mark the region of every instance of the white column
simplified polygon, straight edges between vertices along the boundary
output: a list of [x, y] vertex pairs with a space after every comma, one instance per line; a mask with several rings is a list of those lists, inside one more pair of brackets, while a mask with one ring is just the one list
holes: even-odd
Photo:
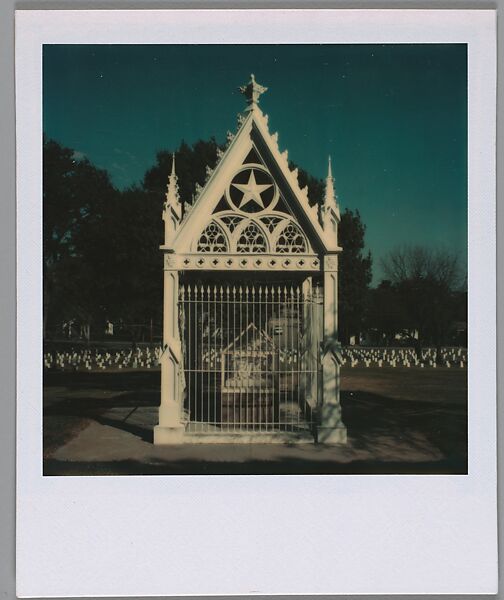
[[164, 266], [163, 336], [163, 351], [161, 357], [161, 402], [159, 410], [159, 423], [154, 429], [154, 444], [179, 444], [183, 442], [184, 426], [182, 422], [182, 411], [183, 395], [181, 371], [183, 367], [182, 352], [179, 329], [178, 316], [178, 271], [173, 268], [173, 262], [169, 255], [165, 255]]
[[344, 444], [347, 440], [347, 433], [341, 417], [340, 392], [340, 366], [338, 358], [339, 347], [338, 338], [338, 254], [332, 254], [324, 257], [324, 333], [322, 367], [322, 402], [318, 433], [318, 442], [330, 444]]

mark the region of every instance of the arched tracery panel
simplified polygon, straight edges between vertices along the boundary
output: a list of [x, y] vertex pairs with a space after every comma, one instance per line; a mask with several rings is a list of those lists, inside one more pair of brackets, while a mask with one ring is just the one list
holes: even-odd
[[267, 253], [267, 244], [265, 234], [255, 222], [251, 221], [239, 232], [236, 244], [236, 253]]
[[222, 229], [215, 221], [211, 221], [204, 230], [200, 236], [197, 246], [197, 251], [204, 253], [223, 253], [229, 251], [227, 240], [225, 235]]
[[305, 237], [298, 226], [294, 222], [289, 222], [282, 230], [278, 236], [275, 247], [275, 252], [282, 254], [293, 253], [293, 254], [306, 253], [307, 251], [307, 245]]

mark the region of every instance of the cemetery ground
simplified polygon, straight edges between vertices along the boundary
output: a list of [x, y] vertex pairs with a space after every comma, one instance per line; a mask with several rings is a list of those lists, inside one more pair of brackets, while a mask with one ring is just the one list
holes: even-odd
[[467, 368], [434, 368], [377, 366], [360, 364], [352, 367], [347, 363], [342, 369], [341, 394], [343, 418], [348, 430], [347, 446], [301, 445], [207, 445], [153, 446], [152, 438], [159, 402], [160, 374], [158, 369], [127, 369], [120, 371], [47, 371], [44, 375], [44, 475], [271, 474], [461, 474], [467, 472]]

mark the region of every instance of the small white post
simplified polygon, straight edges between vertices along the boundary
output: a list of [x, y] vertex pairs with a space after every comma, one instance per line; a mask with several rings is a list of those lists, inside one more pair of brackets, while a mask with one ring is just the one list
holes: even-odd
[[340, 392], [340, 348], [338, 342], [338, 258], [337, 254], [329, 254], [324, 259], [324, 334], [322, 364], [322, 402], [318, 430], [318, 442], [329, 444], [345, 444], [347, 440], [347, 432], [341, 417]]

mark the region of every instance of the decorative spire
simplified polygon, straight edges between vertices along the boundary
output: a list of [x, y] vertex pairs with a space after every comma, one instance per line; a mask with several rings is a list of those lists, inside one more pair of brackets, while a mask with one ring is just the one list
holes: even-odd
[[251, 78], [249, 82], [246, 86], [240, 86], [239, 90], [245, 97], [247, 101], [247, 111], [250, 111], [257, 107], [261, 95], [266, 92], [268, 88], [261, 85], [256, 82], [254, 74], [251, 74]]
[[172, 153], [172, 169], [170, 179], [174, 177], [176, 182], [175, 162], [175, 153]]
[[337, 205], [337, 200], [334, 189], [334, 179], [332, 175], [332, 168], [331, 155], [328, 158], [328, 174], [326, 178], [325, 197], [324, 202], [324, 206], [327, 207]]
[[332, 165], [331, 158], [329, 155], [328, 162], [328, 173], [326, 179], [325, 194], [321, 217], [322, 225], [325, 230], [330, 230], [337, 231], [337, 224], [340, 220], [340, 212], [337, 197], [334, 188], [334, 178], [332, 174]]
[[173, 153], [172, 160], [172, 166], [171, 173], [169, 177], [166, 196], [166, 200], [164, 204], [163, 217], [165, 224], [165, 245], [168, 245], [171, 241], [176, 230], [182, 218], [182, 207], [179, 194], [178, 181], [175, 168], [175, 153]]

